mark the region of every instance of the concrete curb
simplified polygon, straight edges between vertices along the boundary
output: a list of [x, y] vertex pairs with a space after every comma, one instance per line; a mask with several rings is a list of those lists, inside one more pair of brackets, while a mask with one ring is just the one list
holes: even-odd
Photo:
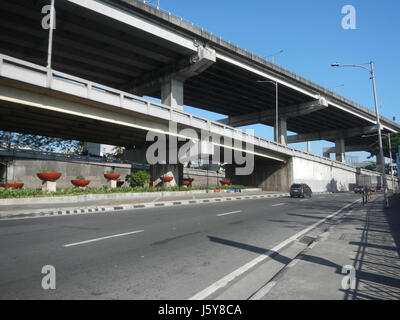
[[[240, 196], [236, 195], [232, 195], [232, 197], [223, 197], [204, 199], [182, 200], [159, 202], [155, 202], [136, 204], [112, 206], [94, 206], [84, 207], [66, 208], [68, 209], [60, 208], [41, 209], [31, 210], [20, 210], [12, 212], [7, 212], [7, 215], [0, 216], [0, 220], [21, 219], [26, 218], [47, 217], [56, 216], [77, 215], [97, 213], [102, 213], [131, 210], [136, 210], [150, 208], [159, 208], [177, 206], [199, 204], [206, 204], [210, 203], [243, 200], [263, 199], [270, 198], [277, 198], [288, 197], [290, 193], [284, 193], [280, 194], [250, 195], [244, 195]], [[327, 192], [325, 193], [314, 193], [317, 194], [332, 194]]]
[[[33, 204], [45, 204], [51, 202], [58, 203], [56, 204], [68, 203], [81, 202], [97, 200], [133, 200], [139, 198], [158, 198], [163, 197], [189, 195], [202, 194], [206, 194], [208, 190], [193, 190], [191, 191], [152, 192], [132, 193], [91, 194], [86, 195], [76, 196], [45, 197], [29, 198], [20, 198], [4, 199], [0, 199], [0, 205], [10, 205]], [[260, 192], [263, 190], [259, 188], [254, 188], [252, 189], [243, 189], [240, 193]]]

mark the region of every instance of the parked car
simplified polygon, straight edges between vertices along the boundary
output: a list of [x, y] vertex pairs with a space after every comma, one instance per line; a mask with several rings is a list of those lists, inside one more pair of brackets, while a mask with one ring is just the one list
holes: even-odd
[[311, 199], [312, 195], [312, 191], [310, 187], [306, 184], [293, 184], [290, 189], [290, 195], [292, 198], [295, 197], [303, 197], [301, 198], [310, 197]]
[[363, 193], [363, 190], [364, 186], [357, 186], [354, 188], [354, 192], [357, 194], [359, 194]]
[[361, 194], [365, 192], [372, 191], [371, 188], [373, 187], [365, 186], [358, 186], [354, 188], [354, 192], [357, 193]]

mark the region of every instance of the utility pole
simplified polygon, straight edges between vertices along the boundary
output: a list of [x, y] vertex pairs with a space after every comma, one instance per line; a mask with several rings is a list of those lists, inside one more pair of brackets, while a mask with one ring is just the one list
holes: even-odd
[[390, 207], [389, 206], [389, 201], [387, 193], [388, 189], [385, 168], [385, 160], [384, 156], [382, 139], [381, 126], [377, 96], [376, 89], [375, 77], [374, 68], [374, 64], [372, 60], [369, 64], [370, 64], [370, 69], [362, 65], [356, 64], [348, 65], [344, 65], [337, 63], [330, 64], [333, 67], [356, 67], [364, 69], [368, 71], [371, 75], [373, 86], [373, 91], [375, 107], [376, 119], [378, 130], [378, 134], [379, 146], [380, 150], [379, 155], [380, 161], [382, 165], [382, 180], [384, 195], [384, 203], [386, 208]]

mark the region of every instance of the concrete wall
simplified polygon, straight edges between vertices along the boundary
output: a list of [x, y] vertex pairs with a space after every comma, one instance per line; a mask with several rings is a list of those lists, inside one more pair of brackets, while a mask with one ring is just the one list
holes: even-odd
[[237, 176], [235, 175], [233, 166], [228, 166], [227, 173], [227, 177], [233, 177], [235, 185], [236, 184], [261, 188], [265, 191], [271, 191], [288, 192], [293, 180], [293, 172], [292, 159], [285, 163], [261, 158], [255, 158], [255, 167], [253, 173], [248, 176]]
[[189, 169], [185, 168], [184, 171], [184, 176], [185, 178], [189, 177], [194, 179], [193, 183], [192, 184], [193, 187], [206, 187], [207, 185], [211, 187], [217, 186], [221, 186], [220, 181], [221, 180], [225, 179], [225, 174], [218, 174], [218, 173], [214, 171], [210, 171], [193, 169]]
[[[380, 174], [354, 168], [348, 168], [346, 169], [337, 167], [333, 165], [329, 165], [294, 157], [292, 158], [293, 167], [293, 183], [305, 183], [309, 185], [314, 192], [337, 192], [352, 191], [354, 187], [359, 184], [364, 184], [377, 186], [381, 185], [381, 179]], [[389, 176], [388, 179], [388, 186], [391, 190], [392, 184]]]
[[5, 174], [7, 174], [8, 181], [24, 182], [24, 188], [41, 188], [42, 184], [41, 180], [37, 177], [37, 173], [43, 169], [51, 169], [64, 175], [57, 181], [57, 188], [70, 188], [74, 186], [70, 182], [78, 176], [84, 176], [86, 179], [91, 180], [89, 187], [102, 187], [107, 185], [107, 181], [104, 177], [104, 173], [111, 171], [114, 166], [115, 172], [121, 175], [121, 180], [125, 180], [125, 176], [131, 173], [131, 168], [124, 165], [122, 168], [120, 164], [109, 164], [105, 165], [101, 164], [91, 164], [57, 161], [22, 159], [14, 159], [10, 164], [9, 162], [7, 173], [5, 171], [2, 178], [5, 179]]

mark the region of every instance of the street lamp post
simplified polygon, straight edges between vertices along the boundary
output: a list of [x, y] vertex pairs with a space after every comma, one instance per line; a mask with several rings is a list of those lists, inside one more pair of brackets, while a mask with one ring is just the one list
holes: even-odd
[[275, 109], [276, 115], [275, 134], [275, 142], [280, 142], [278, 137], [279, 133], [278, 129], [279, 123], [279, 106], [278, 87], [278, 83], [277, 81], [267, 80], [262, 80], [260, 81], [256, 81], [259, 83], [271, 83], [275, 85], [276, 97], [276, 111]]
[[348, 65], [344, 65], [337, 63], [331, 64], [332, 67], [358, 67], [367, 70], [371, 75], [373, 86], [374, 101], [375, 105], [376, 118], [378, 130], [378, 134], [380, 153], [379, 155], [382, 166], [382, 180], [384, 193], [384, 197], [385, 207], [388, 208], [389, 206], [389, 200], [387, 194], [387, 182], [385, 170], [385, 164], [383, 148], [381, 129], [381, 125], [379, 112], [379, 108], [377, 99], [376, 86], [375, 80], [374, 65], [373, 60], [369, 63], [370, 65], [370, 69], [362, 65], [356, 64]]
[[392, 148], [391, 139], [391, 135], [389, 132], [388, 135], [389, 150], [390, 154], [390, 171], [392, 182], [392, 189], [394, 193], [395, 191], [395, 187], [393, 171], [393, 159]]
[[268, 56], [264, 57], [265, 59], [270, 57], [272, 58], [271, 60], [272, 64], [274, 64], [274, 60], [275, 56], [276, 56], [283, 53], [284, 51], [285, 50], [281, 50], [277, 52]]

